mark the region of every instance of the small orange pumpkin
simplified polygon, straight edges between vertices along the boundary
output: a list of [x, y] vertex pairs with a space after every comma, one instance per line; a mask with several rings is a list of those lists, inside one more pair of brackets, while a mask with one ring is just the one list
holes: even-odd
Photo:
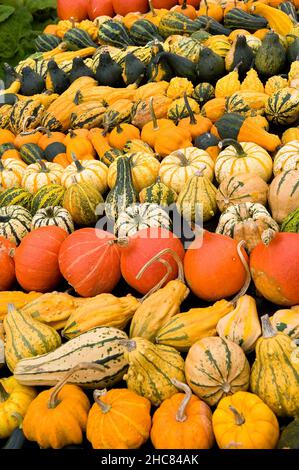
[[136, 139], [140, 139], [140, 133], [139, 129], [131, 124], [125, 123], [120, 123], [112, 130], [108, 138], [108, 141], [111, 147], [121, 150], [125, 147], [126, 143], [130, 140]]
[[157, 119], [154, 109], [153, 102], [153, 98], [151, 98], [149, 104], [152, 121], [148, 123], [143, 126], [141, 134], [141, 139], [153, 148], [154, 148], [157, 139], [161, 131], [168, 129], [176, 129], [176, 127], [172, 120], [164, 118], [165, 119]]
[[197, 18], [197, 13], [195, 7], [187, 3], [187, 0], [183, 0], [182, 4], [181, 5], [177, 5], [172, 8], [171, 7], [171, 11], [175, 11], [184, 15], [193, 20]]
[[189, 130], [191, 135], [192, 139], [194, 139], [199, 136], [210, 130], [212, 126], [212, 122], [207, 118], [206, 118], [201, 115], [194, 113], [189, 103], [187, 95], [186, 96], [186, 92], [184, 96], [185, 104], [186, 108], [189, 114], [189, 118], [184, 118], [179, 121], [178, 126], [179, 128], [183, 128]]
[[15, 135], [10, 131], [6, 129], [0, 129], [0, 145], [10, 143], [14, 144], [15, 139]]

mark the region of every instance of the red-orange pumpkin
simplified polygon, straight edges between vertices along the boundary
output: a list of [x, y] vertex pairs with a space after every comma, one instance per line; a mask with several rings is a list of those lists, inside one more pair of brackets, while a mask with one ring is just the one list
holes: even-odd
[[115, 241], [115, 237], [110, 233], [99, 229], [89, 228], [85, 228], [77, 231], [70, 235], [63, 243], [59, 255], [59, 264], [61, 272], [64, 277], [80, 296], [85, 297], [92, 297], [102, 293], [108, 293], [113, 290], [121, 278], [119, 249]]
[[205, 230], [202, 239], [200, 235], [194, 240], [188, 249], [185, 256], [184, 263], [185, 274], [187, 282], [190, 288], [195, 295], [207, 301], [215, 301], [232, 296], [242, 289], [248, 278], [247, 272], [244, 264], [248, 259], [247, 255], [243, 247], [241, 249], [244, 259], [243, 263], [238, 253], [238, 243], [234, 240], [226, 236], [209, 232]]
[[[177, 253], [179, 257], [183, 260], [185, 252], [181, 241], [171, 232], [163, 228], [148, 228], [139, 231], [128, 239], [128, 245], [121, 248], [121, 273], [128, 284], [133, 288], [142, 294], [146, 294], [163, 279], [167, 271], [165, 265], [158, 261], [154, 262], [144, 273], [140, 279], [136, 279], [139, 272], [152, 258], [163, 250], [168, 248]], [[167, 278], [165, 284], [171, 280], [176, 279], [178, 275], [178, 267], [176, 262], [171, 254], [164, 254], [161, 258], [169, 263], [171, 267], [171, 272]]]
[[14, 250], [16, 249], [16, 245], [10, 241], [3, 237], [0, 237], [0, 268], [1, 266], [0, 273], [0, 291], [9, 290], [13, 284], [15, 280], [15, 266], [13, 258]]
[[279, 233], [275, 234], [271, 232], [269, 238], [260, 243], [252, 252], [250, 258], [250, 266], [251, 272], [255, 285], [258, 290], [265, 298], [278, 305], [291, 306], [299, 304], [299, 233]]
[[39, 228], [26, 235], [17, 249], [16, 249], [14, 261], [15, 259], [16, 276], [19, 283], [23, 289], [27, 291], [48, 292], [52, 291], [56, 288], [62, 277], [59, 269], [58, 260], [58, 255], [61, 244], [67, 236], [67, 232], [62, 228], [55, 226], [48, 226]]
[[112, 0], [113, 9], [115, 13], [123, 16], [131, 12], [135, 12], [146, 13], [148, 10], [148, 1], [146, 0]]

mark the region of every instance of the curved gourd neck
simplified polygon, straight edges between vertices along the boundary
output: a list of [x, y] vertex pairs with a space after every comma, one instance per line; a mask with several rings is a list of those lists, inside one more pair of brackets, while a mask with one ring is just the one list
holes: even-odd
[[268, 315], [267, 314], [261, 317], [262, 328], [263, 338], [272, 338], [276, 336], [277, 335], [277, 331], [274, 328], [272, 324]]
[[0, 403], [2, 403], [8, 400], [10, 396], [10, 395], [5, 389], [1, 381], [0, 384]]
[[190, 402], [192, 395], [192, 391], [188, 385], [178, 381], [179, 380], [173, 379], [171, 381], [174, 386], [178, 389], [185, 393], [185, 396], [182, 401], [177, 412], [176, 417], [176, 421], [181, 422], [185, 422], [187, 419], [186, 409], [188, 405]]
[[107, 390], [105, 389], [103, 390], [95, 390], [93, 394], [93, 397], [95, 402], [100, 408], [103, 414], [107, 414], [111, 409], [112, 406], [111, 405], [106, 403], [99, 398], [102, 397], [106, 395], [107, 394]]
[[236, 156], [242, 158], [246, 157], [247, 155], [240, 143], [233, 139], [223, 139], [218, 145], [221, 150], [226, 147], [229, 146], [235, 147], [234, 148], [236, 152]]

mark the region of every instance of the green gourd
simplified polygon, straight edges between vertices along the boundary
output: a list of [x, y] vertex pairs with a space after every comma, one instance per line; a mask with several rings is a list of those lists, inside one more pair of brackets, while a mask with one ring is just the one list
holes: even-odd
[[226, 68], [229, 72], [233, 71], [237, 66], [238, 70], [239, 77], [244, 78], [246, 74], [252, 67], [254, 60], [254, 54], [252, 50], [247, 43], [246, 37], [242, 35], [238, 35], [236, 39], [228, 53], [225, 59]]
[[225, 67], [223, 58], [218, 55], [208, 48], [204, 48], [201, 52], [199, 60], [196, 67], [198, 82], [205, 82], [214, 83], [220, 78], [225, 75]]
[[256, 54], [255, 61], [255, 67], [258, 73], [266, 77], [277, 75], [283, 70], [285, 65], [286, 59], [286, 53], [284, 47], [281, 45], [278, 34], [271, 32], [266, 34], [261, 46], [258, 50]]

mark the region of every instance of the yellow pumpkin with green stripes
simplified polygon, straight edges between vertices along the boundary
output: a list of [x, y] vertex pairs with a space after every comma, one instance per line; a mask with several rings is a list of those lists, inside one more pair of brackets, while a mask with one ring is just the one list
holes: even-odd
[[277, 331], [283, 333], [287, 335], [292, 339], [299, 339], [299, 305], [289, 308], [291, 309], [286, 309], [278, 310], [270, 319], [272, 324]]
[[269, 98], [266, 104], [265, 110], [265, 114], [268, 120], [274, 124], [281, 125], [286, 125], [294, 123], [298, 120], [299, 110], [299, 91], [295, 88], [287, 87], [273, 93]]
[[43, 208], [50, 207], [61, 206], [62, 204], [64, 195], [66, 190], [62, 185], [55, 184], [51, 184], [42, 187], [37, 193], [33, 196], [31, 204], [31, 212], [34, 214], [39, 210]]
[[68, 210], [75, 224], [82, 226], [92, 226], [97, 222], [98, 218], [96, 211], [98, 205], [104, 202], [103, 198], [98, 190], [87, 183], [74, 183], [65, 192], [63, 200], [63, 207]]

